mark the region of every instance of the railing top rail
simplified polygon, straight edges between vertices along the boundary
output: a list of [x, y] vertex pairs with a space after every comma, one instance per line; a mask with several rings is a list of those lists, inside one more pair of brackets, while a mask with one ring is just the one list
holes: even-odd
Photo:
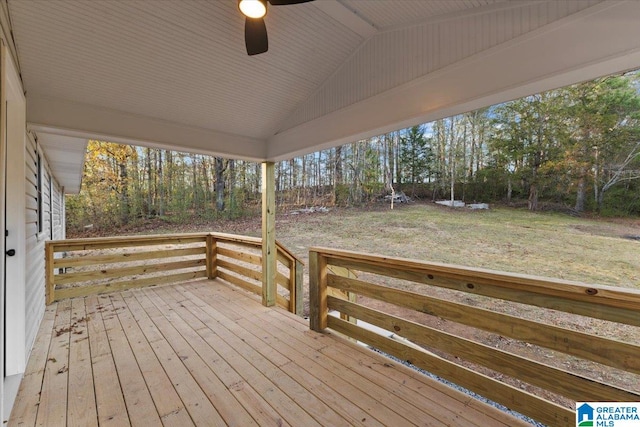
[[291, 260], [292, 261], [296, 261], [304, 265], [304, 262], [294, 254], [284, 245], [280, 242], [281, 241], [276, 240], [276, 244], [281, 253], [287, 258]]
[[[209, 235], [213, 236], [217, 239], [229, 242], [234, 242], [258, 246], [262, 246], [262, 238], [256, 237], [217, 232], [200, 232], [198, 233], [184, 233], [164, 234], [142, 235], [83, 238], [56, 240], [52, 240], [45, 243], [51, 246], [79, 247], [86, 245], [100, 245], [124, 242], [131, 244], [136, 242], [145, 243], [157, 240], [163, 241], [171, 239], [178, 239], [205, 238]], [[302, 260], [294, 254], [280, 242], [275, 241], [281, 253], [287, 258], [291, 260], [295, 260], [302, 263]]]
[[537, 276], [502, 272], [481, 268], [474, 268], [435, 262], [428, 262], [389, 256], [368, 254], [352, 251], [318, 247], [311, 247], [310, 251], [319, 253], [329, 258], [334, 258], [372, 266], [384, 269], [397, 270], [402, 270], [424, 275], [430, 279], [435, 276], [442, 278], [456, 280], [468, 280], [469, 293], [477, 285], [488, 285], [501, 288], [525, 291], [529, 293], [558, 297], [576, 301], [583, 301], [603, 305], [640, 311], [640, 290], [621, 288], [603, 285], [594, 285], [559, 279], [550, 279]]
[[234, 242], [247, 244], [251, 244], [257, 246], [261, 246], [262, 242], [262, 239], [258, 237], [254, 237], [241, 235], [217, 232], [212, 232], [210, 233], [206, 233], [206, 235], [211, 235], [217, 239], [229, 242]]
[[189, 238], [206, 237], [207, 233], [188, 233], [166, 234], [140, 235], [132, 235], [103, 237], [87, 238], [66, 239], [62, 240], [53, 240], [46, 242], [52, 245], [71, 245], [86, 244], [128, 242], [138, 242], [136, 241], [144, 242], [154, 240], [160, 240], [184, 238]]

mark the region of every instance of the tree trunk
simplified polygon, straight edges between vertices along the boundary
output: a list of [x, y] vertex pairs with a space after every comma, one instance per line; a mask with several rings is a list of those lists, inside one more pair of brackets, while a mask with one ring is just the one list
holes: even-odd
[[597, 201], [597, 211], [599, 215], [602, 211], [603, 202], [605, 193], [605, 191], [603, 188], [600, 192], [599, 190]]
[[165, 190], [165, 196], [166, 206], [170, 206], [173, 199], [173, 169], [174, 171], [173, 162], [173, 152], [169, 150], [165, 150], [166, 168], [166, 177], [167, 175]]
[[223, 212], [225, 208], [225, 203], [224, 192], [225, 188], [224, 173], [226, 167], [224, 163], [224, 159], [219, 157], [215, 157], [215, 181], [216, 203], [216, 208], [218, 212]]
[[433, 195], [434, 197], [434, 201], [438, 198], [441, 192], [443, 198], [446, 193], [447, 170], [446, 169], [447, 165], [446, 146], [446, 132], [444, 118], [435, 122], [437, 145], [438, 155], [437, 153], [438, 165], [438, 171], [437, 184]]
[[339, 199], [339, 190], [343, 182], [343, 175], [342, 152], [342, 148], [343, 147], [339, 146], [335, 148], [334, 168], [333, 197], [333, 204], [337, 205], [343, 201]]
[[228, 162], [228, 183], [229, 205], [233, 215], [237, 215], [237, 209], [235, 197], [235, 188], [236, 184], [235, 167], [235, 161], [230, 159]]
[[307, 161], [308, 155], [304, 155], [303, 157], [302, 155], [302, 186], [303, 194], [301, 203], [306, 206], [307, 202], [307, 190], [310, 184], [309, 181], [309, 177], [307, 165]]
[[454, 199], [455, 181], [455, 152], [457, 148], [455, 132], [454, 131], [454, 119], [450, 117], [450, 129], [449, 133], [450, 138], [449, 153], [450, 179], [450, 189], [451, 205], [453, 208], [455, 197]]
[[463, 141], [462, 139], [463, 145], [463, 156], [462, 163], [464, 170], [464, 176], [462, 186], [462, 201], [466, 201], [466, 187], [468, 176], [470, 176], [469, 171], [466, 167], [467, 157], [467, 123], [463, 121]]
[[203, 193], [203, 199], [202, 204], [204, 208], [208, 207], [211, 200], [211, 185], [209, 177], [208, 162], [206, 157], [203, 157], [201, 164], [202, 189]]
[[397, 187], [401, 188], [402, 182], [402, 172], [399, 157], [399, 151], [398, 147], [399, 137], [399, 130], [393, 134], [393, 141], [392, 145], [393, 155], [394, 161], [393, 161], [395, 169], [395, 177], [396, 175], [395, 183]]
[[467, 173], [467, 178], [472, 181], [474, 177], [474, 163], [476, 155], [477, 133], [476, 124], [477, 126], [476, 120], [477, 122], [478, 113], [476, 112], [470, 114], [472, 119], [471, 124], [471, 134], [470, 149], [468, 166]]
[[574, 209], [578, 212], [584, 212], [585, 207], [586, 189], [586, 177], [585, 179], [586, 171], [581, 167], [580, 175], [578, 179], [577, 188], [576, 201]]
[[120, 197], [120, 202], [121, 224], [127, 224], [129, 220], [129, 205], [128, 182], [128, 173], [127, 169], [126, 158], [118, 162], [118, 165], [120, 173], [120, 182], [121, 186]]
[[450, 189], [451, 205], [453, 208], [455, 197], [454, 199], [455, 183], [455, 168], [454, 164], [451, 164], [451, 176]]
[[380, 167], [384, 188], [388, 188], [393, 187], [395, 178], [394, 172], [395, 156], [393, 133], [383, 135], [381, 142], [382, 146], [381, 147], [382, 153]]
[[198, 181], [198, 158], [196, 154], [191, 160], [191, 168], [192, 182], [191, 184], [193, 197], [192, 204], [194, 213], [201, 211], [200, 200], [200, 190]]
[[537, 211], [538, 207], [538, 192], [537, 185], [535, 182], [530, 185], [529, 192], [528, 205], [528, 209], [531, 211]]
[[163, 171], [163, 162], [162, 151], [158, 150], [158, 170], [157, 168], [159, 193], [158, 202], [158, 216], [164, 216], [165, 192], [164, 178]]
[[151, 155], [151, 149], [147, 147], [146, 152], [146, 158], [147, 180], [147, 212], [148, 218], [155, 214], [153, 207], [153, 183], [152, 178]]
[[277, 195], [282, 189], [281, 180], [282, 182], [282, 169], [281, 162], [277, 162], [274, 166], [275, 170], [275, 191]]

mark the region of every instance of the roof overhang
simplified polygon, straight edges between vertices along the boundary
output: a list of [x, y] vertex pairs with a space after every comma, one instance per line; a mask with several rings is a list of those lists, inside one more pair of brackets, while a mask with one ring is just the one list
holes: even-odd
[[[338, 145], [489, 106], [526, 96], [615, 73], [640, 68], [640, 2], [628, 2], [616, 5], [611, 2], [595, 6], [471, 56], [438, 70], [348, 106], [283, 130], [268, 139], [268, 158], [279, 160]], [[336, 84], [325, 88], [335, 96], [339, 90]]]
[[20, 65], [27, 93], [27, 119], [41, 141], [46, 134], [59, 145], [79, 146], [79, 140], [96, 139], [258, 161], [277, 161], [394, 130], [597, 77], [640, 67], [640, 1], [521, 1], [465, 0], [409, 2], [400, 1], [328, 0], [271, 10], [267, 23], [271, 40], [269, 53], [248, 58], [242, 43], [242, 19], [238, 17], [234, 2], [102, 2], [80, 1], [30, 2], [8, 1]]
[[76, 138], [65, 135], [61, 136], [44, 132], [39, 134], [38, 142], [45, 151], [49, 166], [53, 175], [63, 189], [65, 194], [76, 194], [80, 191], [84, 165], [87, 144], [87, 140], [83, 138]]

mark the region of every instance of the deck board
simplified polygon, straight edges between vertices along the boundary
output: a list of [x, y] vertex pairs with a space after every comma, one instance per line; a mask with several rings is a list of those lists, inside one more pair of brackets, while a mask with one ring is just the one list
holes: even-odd
[[160, 419], [149, 390], [145, 381], [133, 350], [124, 331], [117, 314], [118, 309], [113, 305], [111, 296], [104, 296], [100, 298], [105, 311], [103, 311], [103, 319], [121, 388], [125, 401], [131, 426], [160, 425]]
[[[316, 358], [317, 354], [314, 349], [299, 341], [290, 335], [291, 330], [281, 330], [274, 325], [264, 328], [265, 323], [256, 321], [265, 319], [265, 312], [256, 315], [246, 311], [243, 307], [234, 303], [233, 295], [229, 295], [228, 308], [246, 315], [243, 319], [238, 320], [238, 324], [253, 332], [253, 337], [243, 336], [248, 341], [261, 352], [275, 352], [290, 360], [282, 369], [319, 397], [324, 399], [352, 423], [360, 423], [376, 425], [402, 425], [409, 422], [418, 423], [428, 420], [431, 426], [444, 425], [429, 415], [401, 401], [396, 401], [394, 407], [384, 405], [392, 399], [389, 391], [372, 382], [364, 380], [354, 372], [337, 363], [332, 364], [324, 358]], [[353, 386], [354, 383], [360, 384], [360, 388]]]
[[57, 306], [53, 305], [47, 307], [34, 344], [34, 348], [40, 350], [33, 352], [28, 362], [25, 374], [20, 385], [20, 394], [22, 398], [16, 400], [12, 413], [12, 417], [16, 425], [34, 425], [36, 420], [40, 394], [42, 389], [43, 374], [46, 366], [48, 353], [46, 349], [50, 343], [54, 328], [53, 327], [56, 316]]
[[[355, 418], [357, 409], [354, 405], [351, 404], [352, 414], [340, 413], [335, 406], [331, 404], [332, 395], [327, 395], [325, 399], [318, 399], [317, 394], [313, 392], [314, 387], [322, 386], [319, 382], [308, 381], [314, 377], [308, 376], [301, 380], [293, 375], [290, 371], [297, 368], [291, 360], [265, 345], [248, 332], [256, 326], [252, 324], [247, 325], [246, 329], [241, 328], [241, 322], [246, 319], [238, 319], [237, 326], [232, 328], [231, 332], [239, 339], [252, 348], [257, 349], [261, 356], [260, 357], [268, 360], [273, 364], [266, 368], [272, 370], [274, 365], [278, 368], [275, 372], [281, 385], [293, 381], [297, 382], [304, 389], [290, 397], [294, 399], [306, 399], [310, 403], [317, 401], [313, 406], [313, 408], [307, 407], [307, 411], [311, 413], [317, 421], [324, 425], [333, 424], [356, 423], [359, 419]], [[259, 367], [261, 362], [255, 358], [249, 361], [256, 363]], [[283, 390], [292, 388], [284, 386]]]
[[97, 409], [98, 425], [103, 426], [126, 426], [130, 425], [128, 414], [118, 375], [115, 374], [116, 368], [101, 312], [105, 310], [98, 296], [84, 297], [87, 316], [87, 327], [89, 338], [94, 386], [94, 390]]
[[[199, 335], [208, 342], [213, 343], [216, 350], [243, 378], [246, 383], [254, 386], [260, 395], [266, 399], [289, 424], [296, 425], [327, 425], [318, 422], [309, 412], [318, 412], [318, 406], [322, 407], [322, 402], [318, 402], [314, 399], [306, 401], [306, 405], [301, 405], [296, 399], [304, 402], [307, 394], [297, 395], [300, 389], [283, 387], [281, 382], [286, 381], [280, 374], [277, 364], [264, 358], [227, 328], [233, 326], [226, 323], [226, 319], [221, 316], [205, 304], [206, 309], [186, 306], [193, 315], [207, 326], [198, 330]], [[180, 311], [186, 315], [185, 309]]]
[[[308, 324], [302, 319], [289, 313], [276, 313], [270, 310], [261, 318], [279, 328], [284, 329], [281, 319], [282, 315], [290, 317], [294, 322], [286, 324], [300, 332], [313, 338], [304, 342], [321, 353], [341, 362], [345, 366], [358, 369], [363, 377], [382, 382], [393, 391], [394, 386], [387, 382], [386, 378], [394, 382], [403, 389], [407, 389], [408, 393], [403, 394], [403, 398], [417, 406], [428, 407], [435, 404], [435, 412], [439, 413], [440, 419], [450, 419], [444, 410], [454, 414], [451, 419], [452, 425], [483, 425], [528, 425], [499, 410], [443, 384], [423, 375], [414, 375], [410, 368], [386, 359], [381, 363], [377, 355], [366, 349], [347, 340], [331, 341], [331, 333], [324, 335], [319, 335], [309, 330]], [[459, 402], [452, 401], [444, 409], [439, 402], [448, 399], [453, 399]], [[292, 339], [300, 340], [299, 335], [291, 334]]]
[[331, 333], [319, 334], [310, 330], [307, 322], [281, 309], [263, 307], [257, 298], [220, 280], [201, 280], [178, 285], [138, 289], [119, 293], [63, 301], [48, 307], [10, 421], [9, 426], [57, 425], [116, 426], [262, 425], [347, 426], [419, 425], [440, 426], [518, 426], [524, 423], [486, 404]]
[[111, 298], [116, 308], [121, 307], [117, 312], [119, 318], [129, 342], [135, 355], [143, 377], [150, 392], [160, 418], [165, 425], [171, 425], [187, 427], [194, 424], [189, 416], [183, 403], [153, 350], [142, 330], [133, 317], [132, 313], [133, 309], [127, 305], [122, 295], [115, 295]]
[[[206, 342], [195, 330], [200, 329], [206, 329], [206, 325], [192, 320], [188, 322], [181, 318], [174, 318], [172, 324], [182, 336], [190, 345], [192, 350], [180, 350], [179, 356], [186, 361], [194, 359], [192, 352], [197, 355], [206, 366], [199, 365], [189, 369], [195, 374], [203, 377], [207, 376], [206, 381], [213, 383], [211, 386], [228, 390], [256, 421], [260, 425], [287, 425], [273, 408], [227, 363], [225, 359], [219, 356], [213, 347]], [[207, 370], [211, 371], [215, 376], [210, 375]]]
[[[369, 394], [380, 404], [387, 402], [393, 402], [393, 410], [398, 411], [405, 416], [409, 416], [411, 422], [417, 419], [430, 420], [430, 425], [443, 425], [470, 426], [477, 425], [477, 420], [468, 420], [455, 413], [456, 408], [464, 409], [465, 402], [451, 402], [447, 408], [442, 408], [440, 403], [441, 399], [437, 394], [430, 393], [425, 396], [406, 386], [406, 380], [403, 375], [397, 375], [401, 382], [381, 374], [373, 368], [377, 365], [384, 370], [396, 371], [388, 369], [396, 362], [388, 361], [381, 363], [372, 359], [367, 360], [350, 349], [344, 352], [332, 345], [326, 345], [318, 349], [327, 357], [317, 359], [328, 373], [339, 372], [341, 379], [347, 380], [347, 384], [356, 384], [356, 389], [352, 394]], [[280, 334], [274, 334], [275, 339], [281, 340], [283, 346], [289, 341], [291, 351], [297, 351], [303, 353], [307, 357], [312, 357], [317, 350], [294, 337], [287, 338], [288, 331], [282, 329]], [[257, 324], [268, 324], [271, 328], [281, 328], [273, 317], [268, 315], [262, 315], [257, 318], [264, 321]], [[433, 419], [433, 413], [438, 413], [438, 419]], [[399, 404], [394, 397], [401, 397]]]
[[[165, 345], [165, 341], [156, 341], [153, 345], [157, 348], [164, 346], [163, 353], [170, 354], [170, 358], [166, 359], [165, 368], [173, 378], [177, 388], [187, 402], [193, 401], [193, 394], [198, 395], [198, 401], [188, 404], [189, 413], [196, 415], [194, 422], [198, 425], [203, 425], [208, 421], [218, 424], [224, 424], [236, 426], [250, 426], [255, 424], [253, 419], [229, 391], [193, 350], [188, 341], [184, 339], [183, 335], [176, 327], [177, 320], [171, 308], [150, 291], [143, 297], [147, 298], [156, 306], [153, 310], [148, 306], [147, 312], [170, 345]], [[138, 295], [139, 300], [144, 296]]]
[[36, 426], [61, 425], [66, 425], [68, 378], [69, 347], [71, 332], [71, 300], [60, 302], [57, 306], [56, 316], [53, 327], [52, 339], [48, 345], [47, 359], [43, 375], [42, 388], [36, 421]]
[[88, 330], [86, 318], [85, 300], [78, 298], [71, 301], [71, 321], [74, 326], [70, 338], [70, 344], [68, 374], [68, 389], [67, 426], [92, 427], [98, 425], [91, 360], [90, 345], [88, 337]]

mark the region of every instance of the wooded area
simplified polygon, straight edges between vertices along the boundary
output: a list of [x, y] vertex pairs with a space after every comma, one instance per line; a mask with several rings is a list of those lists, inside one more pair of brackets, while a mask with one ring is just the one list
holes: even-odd
[[[280, 162], [276, 166], [277, 206], [358, 205], [374, 201], [394, 192], [404, 191], [410, 197], [423, 200], [452, 199], [474, 202], [500, 202], [536, 210], [551, 208], [579, 213], [594, 212], [604, 215], [640, 215], [640, 72], [604, 78], [528, 97]], [[256, 163], [158, 149], [134, 147], [99, 141], [89, 142], [81, 193], [67, 198], [68, 225], [77, 229], [89, 225], [102, 228], [117, 226], [152, 217], [162, 217], [179, 221], [194, 217], [209, 218], [232, 218], [257, 214], [260, 201], [260, 165]]]

